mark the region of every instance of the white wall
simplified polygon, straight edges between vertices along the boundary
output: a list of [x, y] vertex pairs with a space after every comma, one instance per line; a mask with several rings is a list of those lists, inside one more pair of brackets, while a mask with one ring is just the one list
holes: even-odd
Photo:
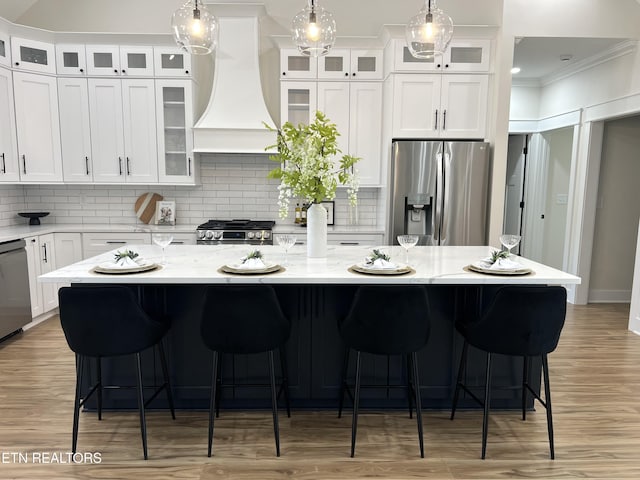
[[25, 221], [22, 218], [17, 216], [17, 213], [27, 211], [25, 202], [24, 187], [20, 185], [0, 185], [0, 227], [4, 227], [21, 224]]
[[511, 94], [509, 120], [536, 120], [540, 118], [540, 102], [541, 88], [538, 86], [521, 86], [513, 85], [511, 89]]
[[604, 139], [598, 193], [598, 207], [596, 211], [594, 245], [592, 259], [589, 301], [630, 301], [633, 275], [633, 262], [637, 241], [637, 228], [640, 217], [640, 201], [638, 197], [638, 188], [640, 177], [640, 116], [605, 122]]

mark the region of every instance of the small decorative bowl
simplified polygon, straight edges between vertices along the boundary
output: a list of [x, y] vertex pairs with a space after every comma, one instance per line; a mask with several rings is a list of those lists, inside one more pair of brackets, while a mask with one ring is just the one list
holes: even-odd
[[18, 215], [24, 218], [30, 218], [29, 225], [40, 225], [41, 223], [39, 219], [42, 217], [48, 216], [50, 212], [22, 212], [18, 213]]

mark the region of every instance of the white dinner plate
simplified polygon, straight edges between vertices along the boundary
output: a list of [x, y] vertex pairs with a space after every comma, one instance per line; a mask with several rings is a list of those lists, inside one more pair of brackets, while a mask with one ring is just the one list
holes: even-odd
[[412, 268], [408, 266], [404, 266], [400, 265], [395, 268], [380, 268], [368, 266], [363, 263], [352, 265], [348, 270], [363, 274], [380, 275], [401, 275], [413, 272], [415, 272]]
[[516, 269], [496, 269], [486, 268], [477, 263], [466, 266], [468, 269], [474, 272], [487, 274], [494, 275], [525, 275], [533, 272], [531, 269], [523, 267]]
[[265, 264], [265, 267], [255, 269], [241, 268], [239, 264], [234, 264], [232, 265], [224, 265], [220, 267], [220, 270], [225, 273], [240, 274], [263, 274], [274, 273], [285, 269], [281, 265], [277, 264]]
[[114, 262], [107, 262], [99, 265], [93, 268], [92, 271], [97, 273], [108, 274], [124, 274], [139, 273], [154, 270], [161, 266], [157, 264], [149, 261], [143, 261], [136, 267], [124, 267], [116, 265]]

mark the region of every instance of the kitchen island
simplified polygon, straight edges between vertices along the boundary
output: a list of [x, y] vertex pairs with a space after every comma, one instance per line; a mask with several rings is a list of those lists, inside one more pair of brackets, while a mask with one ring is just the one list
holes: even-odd
[[[432, 328], [429, 343], [419, 354], [421, 385], [424, 407], [449, 408], [461, 343], [454, 329], [454, 321], [476, 306], [484, 290], [504, 284], [573, 284], [581, 282], [578, 277], [522, 258], [517, 259], [533, 273], [521, 276], [499, 276], [474, 273], [464, 267], [489, 254], [490, 247], [416, 247], [410, 250], [410, 264], [416, 273], [398, 276], [363, 275], [349, 271], [349, 267], [362, 261], [372, 248], [341, 246], [329, 247], [327, 257], [322, 259], [308, 259], [304, 248], [294, 246], [289, 253], [284, 271], [267, 275], [232, 275], [220, 271], [221, 266], [238, 262], [253, 247], [240, 245], [224, 246], [171, 246], [167, 248], [167, 264], [158, 270], [130, 275], [104, 275], [91, 272], [96, 265], [112, 260], [113, 253], [103, 254], [43, 275], [40, 281], [77, 284], [123, 284], [135, 289], [148, 312], [170, 316], [172, 324], [168, 337], [169, 364], [178, 408], [207, 408], [211, 373], [210, 353], [199, 338], [203, 293], [208, 284], [238, 283], [242, 284], [263, 283], [274, 285], [285, 314], [292, 320], [292, 333], [286, 348], [292, 405], [301, 408], [329, 408], [337, 405], [343, 350], [337, 327], [337, 320], [345, 315], [356, 288], [362, 284], [397, 285], [425, 285], [430, 299]], [[364, 383], [404, 383], [406, 367], [403, 358], [367, 356], [363, 366]], [[250, 383], [263, 382], [266, 374], [264, 358], [260, 355], [225, 357], [223, 364], [223, 379]], [[237, 387], [223, 390], [222, 407], [269, 407], [269, 389]], [[406, 406], [406, 389], [363, 389], [363, 407], [397, 408]], [[495, 369], [495, 385], [516, 387], [520, 385], [521, 359], [500, 358]], [[132, 384], [132, 377], [126, 374], [130, 360], [119, 358], [104, 363], [105, 382]], [[497, 408], [519, 408], [519, 388], [510, 388], [494, 394], [492, 404]], [[126, 391], [107, 391], [105, 405], [114, 408], [127, 408], [135, 405], [134, 393]], [[482, 384], [483, 358], [479, 352], [472, 351], [466, 381]], [[158, 246], [127, 246], [148, 260], [156, 262], [162, 257]], [[283, 263], [283, 249], [276, 246], [260, 246], [266, 262]], [[153, 370], [159, 366], [151, 354], [146, 354], [146, 383], [153, 382]], [[406, 254], [400, 246], [383, 247], [398, 264]], [[463, 406], [474, 407], [470, 399], [464, 399]], [[532, 373], [539, 375], [539, 365]], [[217, 312], [205, 312], [212, 317]]]

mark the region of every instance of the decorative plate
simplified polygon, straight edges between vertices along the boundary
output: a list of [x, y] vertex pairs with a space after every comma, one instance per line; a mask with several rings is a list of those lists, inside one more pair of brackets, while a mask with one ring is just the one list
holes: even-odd
[[503, 270], [485, 268], [473, 264], [469, 264], [466, 268], [471, 271], [478, 273], [488, 274], [493, 275], [526, 275], [534, 272], [528, 268], [521, 268], [512, 270], [508, 270], [502, 269]]
[[219, 271], [226, 273], [251, 275], [266, 274], [274, 273], [286, 270], [281, 265], [275, 264], [267, 264], [264, 268], [252, 269], [242, 268], [238, 268], [239, 265], [224, 265], [220, 267]]
[[348, 271], [357, 273], [373, 275], [402, 275], [410, 273], [415, 273], [415, 270], [408, 266], [400, 266], [394, 269], [383, 269], [367, 267], [362, 264], [356, 264], [349, 267]]
[[146, 272], [161, 268], [161, 266], [155, 263], [147, 262], [143, 263], [137, 267], [123, 268], [118, 267], [114, 267], [112, 262], [99, 265], [90, 270], [96, 273], [107, 274], [129, 274]]

